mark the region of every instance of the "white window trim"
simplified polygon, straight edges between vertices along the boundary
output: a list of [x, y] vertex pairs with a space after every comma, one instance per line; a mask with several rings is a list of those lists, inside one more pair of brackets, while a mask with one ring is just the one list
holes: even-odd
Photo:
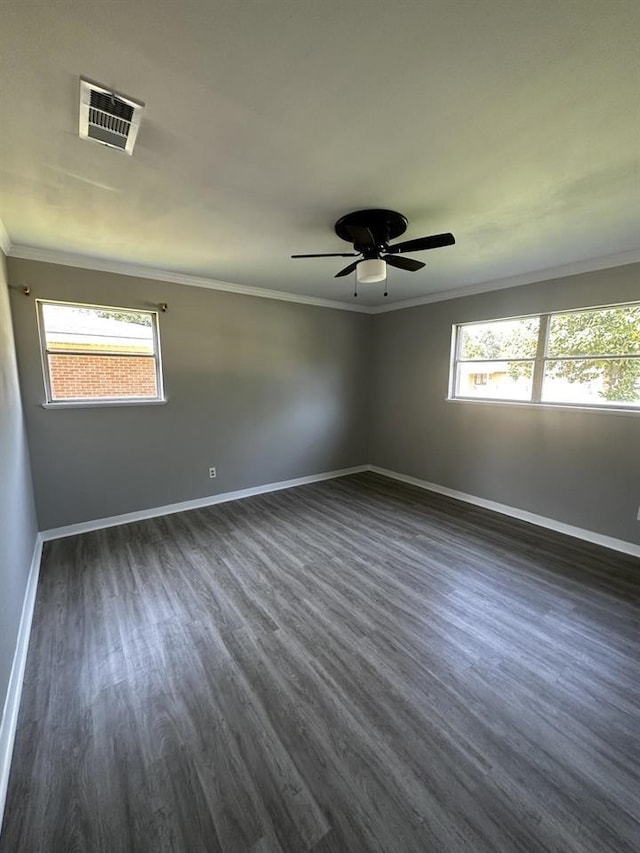
[[[165, 404], [167, 400], [165, 395], [160, 341], [159, 320], [159, 312], [145, 308], [129, 307], [48, 299], [36, 299], [35, 302], [45, 399], [41, 408], [50, 409], [91, 408], [100, 407], [150, 405]], [[140, 354], [118, 353], [101, 353], [108, 357], [134, 357], [153, 358], [156, 372], [156, 383], [157, 397], [104, 397], [70, 398], [55, 400], [52, 396], [45, 326], [41, 308], [46, 305], [63, 305], [74, 307], [114, 311], [137, 312], [148, 314], [152, 316], [152, 330], [154, 351], [153, 356]], [[71, 349], [62, 354], [74, 354]], [[78, 354], [86, 355], [84, 351]]]
[[165, 398], [95, 398], [91, 400], [80, 399], [76, 400], [64, 400], [53, 402], [45, 402], [40, 405], [45, 409], [75, 409], [109, 407], [136, 406], [147, 406], [164, 405], [169, 401]]
[[463, 404], [471, 404], [475, 406], [490, 406], [522, 408], [530, 410], [558, 410], [612, 415], [636, 416], [640, 415], [640, 409], [636, 407], [629, 407], [625, 408], [578, 404], [562, 403], [549, 403], [545, 402], [535, 403], [519, 400], [510, 400], [495, 398], [447, 397], [443, 399], [446, 403]]
[[[547, 347], [551, 320], [554, 316], [618, 308], [640, 307], [639, 302], [628, 302], [544, 312], [491, 319], [482, 319], [453, 324], [449, 376], [448, 396], [444, 400], [448, 402], [520, 407], [525, 408], [595, 412], [609, 414], [640, 415], [640, 406], [626, 405], [622, 402], [609, 405], [599, 404], [541, 401], [545, 362], [556, 360], [587, 360], [595, 358], [640, 358], [635, 354], [558, 357], [547, 356]], [[539, 318], [540, 322], [536, 354], [534, 358], [508, 358], [498, 359], [502, 361], [519, 361], [533, 364], [532, 391], [531, 400], [483, 397], [468, 397], [455, 394], [457, 367], [459, 362], [470, 363], [477, 361], [482, 364], [497, 360], [495, 359], [460, 359], [461, 336], [458, 331], [465, 326], [471, 326], [484, 323], [523, 319]]]

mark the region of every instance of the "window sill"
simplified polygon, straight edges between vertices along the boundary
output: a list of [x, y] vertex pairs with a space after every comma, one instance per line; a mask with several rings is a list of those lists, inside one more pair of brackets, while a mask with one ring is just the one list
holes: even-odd
[[631, 416], [640, 416], [640, 407], [636, 408], [629, 407], [625, 408], [617, 407], [592, 406], [555, 403], [534, 403], [523, 401], [515, 401], [495, 399], [453, 398], [448, 396], [444, 402], [451, 403], [496, 406], [504, 406], [547, 411], [552, 410], [573, 411], [584, 413]]
[[166, 398], [162, 399], [144, 399], [100, 400], [87, 400], [47, 402], [41, 404], [42, 408], [50, 410], [53, 409], [78, 409], [91, 408], [114, 407], [137, 406], [148, 406], [163, 405], [168, 402]]

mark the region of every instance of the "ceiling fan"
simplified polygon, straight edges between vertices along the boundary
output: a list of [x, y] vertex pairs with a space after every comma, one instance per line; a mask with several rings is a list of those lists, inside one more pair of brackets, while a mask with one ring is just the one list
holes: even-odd
[[433, 235], [393, 244], [388, 243], [405, 232], [408, 224], [406, 217], [398, 212], [384, 209], [366, 209], [352, 212], [341, 217], [335, 224], [335, 232], [342, 239], [352, 244], [354, 251], [346, 253], [308, 254], [295, 254], [292, 258], [342, 257], [361, 257], [338, 272], [335, 277], [343, 277], [356, 270], [356, 283], [370, 283], [386, 280], [386, 264], [404, 270], [414, 272], [426, 266], [423, 262], [411, 258], [398, 256], [407, 252], [423, 251], [455, 244], [455, 237], [450, 233]]

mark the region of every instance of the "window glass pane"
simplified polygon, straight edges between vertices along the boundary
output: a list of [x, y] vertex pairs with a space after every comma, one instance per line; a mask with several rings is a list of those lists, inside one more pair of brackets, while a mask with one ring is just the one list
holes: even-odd
[[152, 316], [149, 312], [141, 312], [68, 305], [44, 304], [42, 310], [47, 349], [61, 351], [70, 349], [97, 353], [104, 352], [127, 352], [153, 355], [154, 351]]
[[457, 370], [455, 396], [465, 397], [510, 400], [531, 400], [532, 390], [533, 362], [485, 361], [483, 362], [458, 362]]
[[96, 398], [154, 398], [158, 396], [155, 359], [151, 357], [137, 357], [90, 354], [84, 355], [73, 355], [57, 353], [49, 353], [48, 358], [52, 400], [62, 400]]
[[549, 356], [627, 355], [640, 354], [640, 305], [552, 315], [551, 319], [547, 352]]
[[546, 362], [542, 393], [542, 402], [551, 402], [596, 405], [631, 405], [640, 407], [640, 358], [634, 359], [571, 359], [558, 361], [550, 360]]
[[464, 325], [459, 327], [461, 359], [501, 359], [534, 358], [536, 354], [539, 325], [539, 317], [526, 318], [486, 322]]

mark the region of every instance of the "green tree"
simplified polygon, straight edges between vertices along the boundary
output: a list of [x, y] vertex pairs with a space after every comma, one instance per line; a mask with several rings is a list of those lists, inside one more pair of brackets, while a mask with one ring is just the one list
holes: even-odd
[[549, 337], [548, 354], [551, 358], [555, 356], [570, 357], [575, 356], [576, 360], [547, 362], [547, 370], [550, 375], [564, 378], [571, 382], [588, 382], [602, 377], [604, 381], [600, 396], [611, 401], [627, 401], [640, 399], [640, 358], [598, 358], [598, 356], [640, 356], [640, 307], [610, 309], [570, 314], [558, 314], [553, 317]]
[[537, 317], [510, 321], [499, 321], [465, 327], [463, 333], [461, 357], [465, 359], [508, 360], [515, 358], [535, 358], [538, 337], [539, 321]]
[[151, 326], [151, 318], [150, 314], [146, 312], [124, 311], [115, 312], [93, 308], [87, 309], [82, 308], [81, 311], [88, 314], [93, 314], [106, 319], [114, 319], [120, 321], [148, 327]]
[[[640, 307], [632, 306], [552, 315], [547, 351], [546, 375], [580, 383], [602, 379], [601, 398], [612, 401], [634, 401], [640, 399], [640, 359], [628, 356], [640, 356]], [[500, 321], [466, 327], [463, 332], [461, 358], [466, 359], [480, 359], [509, 362], [508, 370], [512, 379], [531, 375], [531, 363], [513, 361], [509, 359], [535, 359], [539, 325], [538, 318], [524, 318], [517, 321]]]

